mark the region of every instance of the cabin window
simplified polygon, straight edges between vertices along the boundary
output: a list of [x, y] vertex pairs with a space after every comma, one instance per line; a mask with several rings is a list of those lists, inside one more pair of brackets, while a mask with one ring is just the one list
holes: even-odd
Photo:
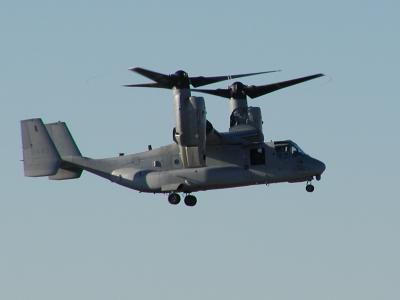
[[265, 164], [265, 149], [262, 147], [256, 147], [258, 148], [254, 148], [250, 149], [250, 164], [253, 165], [260, 165]]
[[171, 163], [173, 168], [177, 168], [181, 167], [181, 161], [179, 155], [180, 154], [175, 154], [172, 157], [172, 159]]
[[161, 162], [157, 160], [153, 162], [153, 166], [156, 167], [161, 167]]

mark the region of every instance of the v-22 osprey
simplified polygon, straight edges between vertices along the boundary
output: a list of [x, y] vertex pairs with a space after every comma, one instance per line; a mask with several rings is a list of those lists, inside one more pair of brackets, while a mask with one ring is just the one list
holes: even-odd
[[[236, 82], [225, 89], [195, 89], [198, 87], [226, 80], [272, 72], [272, 71], [213, 77], [189, 77], [185, 71], [180, 70], [172, 74], [168, 75], [137, 67], [131, 70], [153, 81], [149, 83], [125, 85], [129, 87], [144, 87], [172, 89], [175, 121], [172, 137], [173, 143], [153, 150], [149, 145], [148, 151], [134, 154], [122, 154], [112, 158], [95, 159], [83, 156], [64, 122], [49, 123], [45, 124], [40, 118], [21, 120], [24, 174], [30, 177], [48, 176], [52, 180], [66, 180], [80, 177], [83, 170], [105, 178], [120, 185], [142, 192], [167, 194], [169, 203], [175, 205], [179, 203], [183, 194], [186, 206], [195, 206], [197, 202], [194, 192], [235, 187], [286, 182], [306, 182], [306, 191], [314, 192], [314, 187], [311, 183], [312, 179], [320, 180], [325, 168], [324, 163], [306, 154], [295, 142], [288, 140], [264, 142], [261, 111], [259, 107], [248, 106], [247, 97], [254, 98], [297, 84], [323, 76], [321, 73], [276, 83], [257, 86]], [[206, 105], [203, 97], [191, 96], [192, 92], [205, 93], [229, 99], [230, 108], [229, 131], [220, 133], [206, 117]]]

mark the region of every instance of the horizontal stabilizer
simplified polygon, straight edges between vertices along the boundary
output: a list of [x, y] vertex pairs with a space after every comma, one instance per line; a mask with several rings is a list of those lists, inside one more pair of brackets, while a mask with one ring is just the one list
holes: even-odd
[[52, 180], [62, 180], [75, 179], [80, 177], [82, 173], [82, 169], [77, 168], [73, 167], [70, 167], [62, 165], [59, 169], [55, 175], [49, 176], [49, 179]]

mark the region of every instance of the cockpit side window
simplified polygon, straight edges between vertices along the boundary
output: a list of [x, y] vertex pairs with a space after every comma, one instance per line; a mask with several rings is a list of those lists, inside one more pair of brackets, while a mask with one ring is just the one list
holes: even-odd
[[279, 142], [275, 143], [275, 150], [278, 157], [283, 158], [287, 158], [292, 156], [295, 157], [299, 155], [304, 153], [297, 145], [292, 142]]
[[280, 144], [282, 145], [275, 146], [275, 149], [278, 155], [287, 155], [291, 154], [291, 147], [287, 144]]
[[299, 150], [294, 146], [292, 146], [292, 155], [294, 156], [298, 156], [299, 154]]

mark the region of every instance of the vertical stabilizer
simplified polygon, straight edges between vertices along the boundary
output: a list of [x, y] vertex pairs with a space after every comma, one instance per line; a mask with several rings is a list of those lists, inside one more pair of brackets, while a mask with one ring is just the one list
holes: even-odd
[[65, 122], [57, 122], [55, 123], [50, 123], [45, 125], [50, 137], [52, 140], [61, 158], [65, 156], [82, 156], [68, 128], [67, 127]]
[[[81, 157], [81, 153], [78, 148], [65, 122], [57, 122], [55, 123], [45, 124], [47, 130], [61, 158], [77, 156]], [[62, 162], [60, 167], [57, 173], [49, 177], [49, 179], [54, 180], [62, 180], [78, 178], [82, 175], [82, 169], [69, 165], [68, 163]]]
[[23, 152], [24, 174], [29, 177], [48, 176], [56, 174], [60, 164], [60, 157], [54, 144], [50, 137], [48, 132], [41, 119], [37, 118], [35, 119], [21, 120], [21, 129]]

